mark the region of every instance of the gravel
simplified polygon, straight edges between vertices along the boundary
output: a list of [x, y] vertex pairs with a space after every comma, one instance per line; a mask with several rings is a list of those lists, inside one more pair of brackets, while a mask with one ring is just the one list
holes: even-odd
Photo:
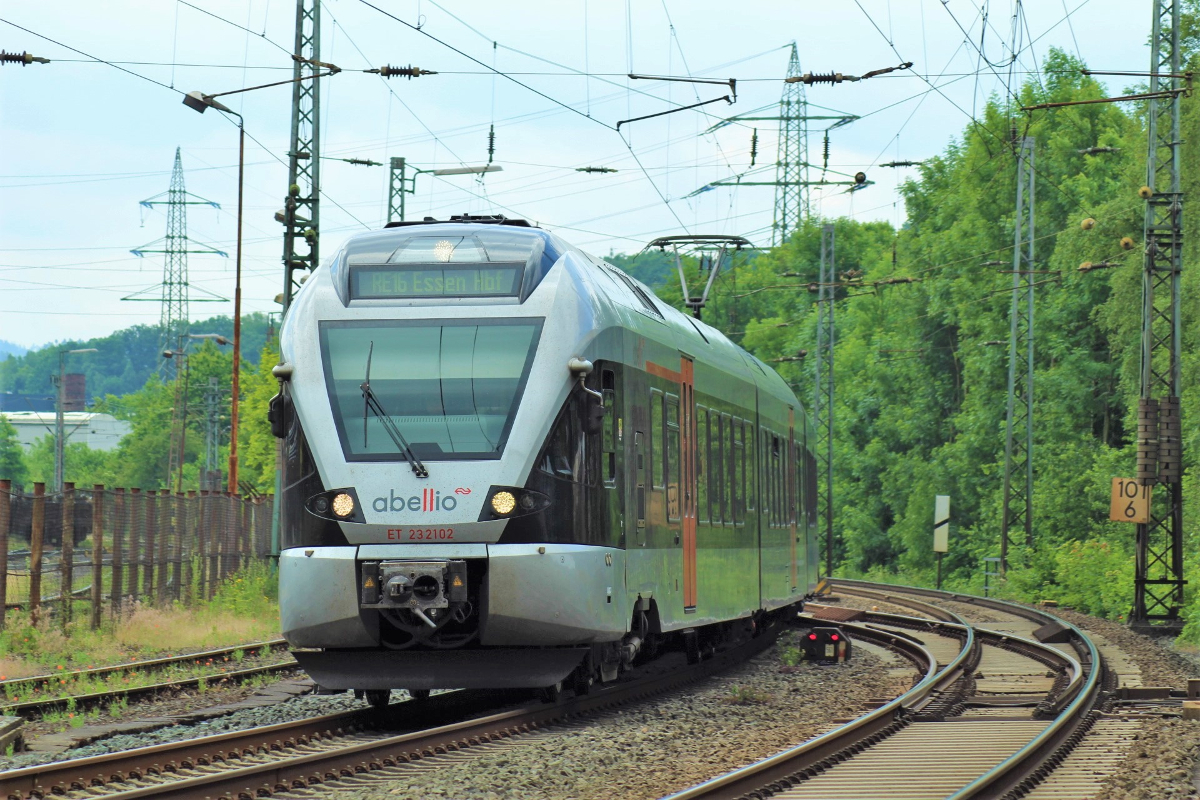
[[[53, 761], [80, 758], [217, 734], [350, 710], [367, 708], [365, 700], [356, 700], [351, 693], [324, 696], [310, 695], [292, 698], [273, 705], [244, 709], [219, 717], [190, 724], [167, 725], [148, 732], [113, 735], [90, 744], [57, 753], [18, 753], [6, 758], [0, 756], [0, 770], [15, 769]], [[407, 698], [407, 693], [397, 689], [393, 694], [393, 703]]]
[[1086, 630], [1095, 631], [1125, 652], [1141, 671], [1142, 685], [1185, 689], [1187, 678], [1200, 676], [1200, 667], [1195, 660], [1171, 648], [1171, 640], [1166, 638], [1156, 639], [1135, 633], [1124, 624], [1094, 617], [1060, 608], [1046, 610]]
[[1195, 800], [1200, 797], [1197, 788], [1195, 772], [1200, 751], [1200, 722], [1178, 719], [1159, 719], [1145, 722], [1121, 766], [1107, 780], [1094, 800]]
[[911, 685], [912, 672], [906, 669], [902, 675], [881, 671], [881, 660], [860, 648], [848, 664], [822, 667], [806, 661], [795, 667], [784, 666], [781, 653], [794, 642], [783, 641], [737, 669], [667, 697], [606, 713], [544, 733], [519, 738], [499, 748], [467, 750], [471, 760], [434, 769], [434, 762], [416, 762], [401, 779], [343, 788], [323, 787], [320, 793], [367, 798], [469, 798], [476, 800], [530, 797], [579, 800], [591, 798], [656, 798], [774, 754], [831, 728], [834, 718], [859, 715], [870, 698], [897, 696]]

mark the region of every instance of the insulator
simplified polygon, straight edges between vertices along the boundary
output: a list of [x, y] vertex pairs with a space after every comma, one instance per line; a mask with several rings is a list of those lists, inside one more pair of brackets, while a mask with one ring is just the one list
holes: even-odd
[[495, 136], [494, 125], [491, 125], [489, 129], [488, 140], [488, 163], [491, 164], [493, 160], [495, 147]]
[[1082, 230], [1086, 231], [1092, 229], [1095, 225], [1095, 220], [1089, 217], [1082, 220], [1081, 225]]
[[1126, 236], [1121, 238], [1120, 245], [1123, 250], [1131, 250], [1134, 246], [1134, 240], [1130, 237]]
[[828, 133], [826, 130], [823, 141], [823, 169], [827, 169], [828, 165], [830, 149], [830, 142]]
[[1144, 200], [1148, 200], [1153, 196], [1154, 192], [1149, 186], [1143, 186], [1139, 188], [1137, 193], [1139, 197]]
[[49, 59], [33, 56], [27, 52], [15, 53], [10, 53], [6, 51], [0, 50], [0, 64], [7, 63], [18, 63], [24, 66], [33, 63], [49, 63]]
[[750, 165], [751, 167], [755, 166], [757, 155], [758, 140], [757, 129], [755, 128], [752, 133], [750, 148]]
[[806, 73], [800, 78], [800, 82], [810, 85], [821, 83], [827, 83], [832, 84], [841, 82], [844, 78], [843, 74], [831, 72], [827, 74]]
[[401, 76], [410, 79], [426, 75], [438, 74], [436, 72], [422, 69], [413, 66], [401, 67], [395, 67], [388, 65], [375, 70], [368, 70], [368, 72], [374, 72], [386, 78]]

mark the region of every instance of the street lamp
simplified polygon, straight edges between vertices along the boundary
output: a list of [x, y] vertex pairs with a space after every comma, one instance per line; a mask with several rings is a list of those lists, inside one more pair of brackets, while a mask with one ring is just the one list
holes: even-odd
[[62, 490], [64, 475], [64, 445], [65, 359], [67, 355], [98, 352], [96, 348], [84, 348], [82, 349], [58, 350], [59, 370], [55, 383], [57, 391], [56, 396], [55, 453], [55, 473], [53, 491], [58, 492]]
[[243, 227], [244, 145], [245, 137], [243, 116], [213, 99], [214, 95], [205, 95], [199, 92], [190, 92], [184, 96], [184, 104], [202, 113], [209, 107], [238, 118], [239, 142], [237, 227], [233, 335], [233, 355], [231, 397], [231, 437], [229, 463], [229, 492], [237, 493], [238, 459], [237, 449], [239, 414], [241, 320], [242, 235]]

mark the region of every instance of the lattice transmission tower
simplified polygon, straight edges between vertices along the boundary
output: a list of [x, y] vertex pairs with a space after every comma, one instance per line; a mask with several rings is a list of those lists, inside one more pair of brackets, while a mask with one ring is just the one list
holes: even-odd
[[[1010, 545], [1031, 545], [1033, 537], [1033, 417], [1034, 395], [1034, 289], [1036, 277], [1034, 263], [1034, 190], [1035, 186], [1034, 141], [1033, 137], [1023, 137], [1018, 146], [1016, 204], [1010, 321], [1004, 486], [1000, 558], [1002, 572], [1007, 570]], [[1024, 534], [1014, 539], [1014, 530]]]
[[818, 286], [818, 316], [816, 336], [814, 396], [814, 425], [817, 437], [818, 501], [819, 526], [824, 532], [825, 577], [832, 574], [834, 558], [833, 511], [834, 347], [835, 343], [834, 306], [836, 288], [835, 255], [835, 228], [831, 223], [822, 226]]
[[[189, 321], [189, 304], [195, 302], [223, 302], [227, 299], [200, 287], [191, 287], [188, 275], [188, 254], [210, 254], [228, 258], [228, 253], [202, 243], [190, 240], [187, 232], [187, 205], [203, 205], [219, 209], [219, 204], [186, 191], [180, 150], [177, 146], [169, 190], [139, 202], [143, 208], [167, 206], [167, 229], [164, 237], [130, 251], [139, 258], [149, 254], [164, 254], [163, 276], [161, 283], [136, 292], [121, 299], [128, 301], [160, 302], [161, 306], [160, 323], [160, 352], [173, 349], [180, 337], [187, 334]], [[164, 359], [163, 369], [173, 371], [173, 360]]]
[[[1135, 596], [1130, 622], [1136, 627], [1178, 628], [1184, 588], [1182, 463], [1180, 407], [1181, 373], [1181, 338], [1182, 196], [1180, 178], [1181, 0], [1153, 0], [1151, 72], [1147, 113], [1148, 127], [1147, 182], [1141, 193], [1145, 197], [1143, 290], [1137, 479], [1145, 486], [1161, 485], [1163, 496], [1151, 497], [1149, 523], [1136, 525]], [[1153, 97], [1157, 92], [1172, 92], [1168, 97]]]
[[[779, 109], [779, 133], [774, 216], [772, 226], [772, 244], [783, 244], [808, 213], [808, 187], [807, 106], [804, 83], [798, 82], [785, 82]], [[802, 76], [797, 46], [793, 41], [787, 72], [788, 78], [798, 78]]]
[[295, 56], [291, 128], [288, 189], [284, 210], [283, 291], [280, 297], [285, 314], [300, 283], [296, 271], [315, 269], [319, 264], [319, 119], [320, 80], [312, 76], [320, 72], [320, 0], [296, 0]]

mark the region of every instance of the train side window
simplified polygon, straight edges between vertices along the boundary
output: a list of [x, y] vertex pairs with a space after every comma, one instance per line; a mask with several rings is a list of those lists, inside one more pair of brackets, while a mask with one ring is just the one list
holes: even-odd
[[778, 435], [773, 434], [771, 440], [771, 470], [773, 489], [772, 517], [774, 526], [779, 527], [783, 522], [783, 507], [784, 499], [782, 495], [783, 482], [781, 478], [781, 441]]
[[817, 508], [817, 484], [818, 478], [817, 473], [815, 456], [810, 452], [806, 452], [805, 457], [808, 478], [806, 488], [806, 495], [808, 499], [808, 521], [810, 525], [815, 527], [818, 523]]
[[663, 449], [663, 443], [662, 439], [664, 427], [663, 421], [664, 409], [662, 392], [656, 389], [651, 389], [649, 413], [650, 423], [650, 434], [647, 446], [647, 470], [650, 477], [652, 491], [660, 491], [664, 488], [663, 471], [655, 469], [655, 455], [657, 450], [661, 461]]
[[743, 462], [745, 471], [744, 481], [745, 491], [745, 507], [747, 511], [754, 511], [756, 507], [756, 444], [753, 425], [748, 419], [743, 425], [745, 446], [746, 446]]
[[761, 493], [762, 498], [761, 509], [764, 527], [770, 525], [770, 511], [771, 507], [770, 494], [769, 463], [769, 434], [765, 429], [761, 429], [761, 445], [759, 449], [760, 459]]
[[743, 438], [743, 421], [739, 419], [733, 419], [731, 429], [731, 472], [733, 476], [732, 491], [732, 508], [733, 516], [732, 520], [735, 525], [742, 525], [745, 520], [745, 456]]
[[679, 397], [669, 393], [666, 397], [666, 414], [664, 460], [666, 467], [666, 480], [668, 520], [680, 520], [681, 505], [682, 501], [680, 479], [681, 456], [680, 445], [680, 426]]
[[729, 505], [728, 501], [730, 478], [728, 471], [727, 452], [725, 431], [727, 426], [728, 416], [720, 413], [715, 423], [716, 444], [714, 448], [714, 455], [717, 460], [718, 466], [713, 470], [718, 481], [718, 491], [713, 501], [714, 509], [714, 515], [719, 517], [721, 524], [727, 524], [730, 520]]
[[697, 405], [696, 409], [697, 433], [696, 453], [697, 467], [697, 515], [698, 521], [707, 523], [711, 519], [709, 502], [710, 494], [709, 482], [710, 478], [709, 470], [711, 462], [710, 443], [710, 438], [708, 434], [709, 418], [709, 409], [703, 406]]
[[601, 381], [605, 412], [605, 418], [603, 424], [602, 449], [602, 458], [605, 484], [610, 487], [615, 485], [617, 466], [617, 448], [618, 440], [619, 410], [616, 400], [616, 380], [614, 371], [606, 369], [601, 371]]
[[569, 400], [557, 419], [546, 444], [540, 464], [540, 469], [548, 474], [578, 483], [588, 483], [587, 456], [587, 437], [584, 431], [578, 403]]

